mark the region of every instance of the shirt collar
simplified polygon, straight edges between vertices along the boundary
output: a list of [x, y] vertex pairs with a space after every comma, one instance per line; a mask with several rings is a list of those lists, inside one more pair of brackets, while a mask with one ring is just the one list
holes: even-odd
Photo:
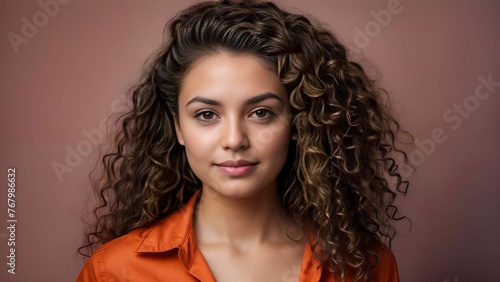
[[196, 192], [185, 205], [176, 211], [149, 228], [145, 230], [144, 238], [140, 243], [135, 252], [146, 253], [155, 253], [168, 251], [175, 248], [188, 247], [189, 243], [194, 243], [194, 233], [192, 229], [192, 219], [194, 207], [198, 197], [198, 192]]
[[311, 233], [306, 243], [306, 244], [302, 261], [299, 278], [299, 282], [306, 281], [320, 281], [321, 276], [322, 272], [322, 264], [318, 257], [314, 253], [311, 247], [310, 242], [314, 242], [314, 236]]
[[206, 262], [197, 247], [196, 240], [193, 229], [193, 225], [192, 221], [194, 208], [200, 192], [197, 191], [185, 205], [177, 211], [171, 214], [151, 227], [145, 230], [143, 235], [144, 239], [140, 241], [139, 245], [135, 251], [139, 253], [156, 253], [165, 252], [177, 249], [179, 259], [189, 273], [201, 281], [215, 281], [212, 275]]
[[[196, 273], [203, 268], [208, 267], [197, 247], [193, 229], [193, 223], [192, 221], [194, 208], [199, 195], [199, 189], [184, 206], [177, 211], [171, 214], [148, 229], [145, 230], [144, 238], [137, 247], [136, 252], [143, 253], [156, 253], [169, 251], [174, 249], [178, 249], [178, 256], [188, 271]], [[318, 281], [321, 277], [322, 269], [320, 260], [316, 257], [311, 249], [309, 241], [306, 244], [300, 270], [299, 281]]]

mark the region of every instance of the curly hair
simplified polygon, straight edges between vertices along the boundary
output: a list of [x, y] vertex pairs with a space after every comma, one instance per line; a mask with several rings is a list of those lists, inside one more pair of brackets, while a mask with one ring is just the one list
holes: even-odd
[[87, 256], [85, 252], [140, 227], [149, 226], [180, 208], [202, 184], [190, 168], [183, 148], [176, 139], [173, 117], [178, 113], [178, 94], [183, 78], [198, 58], [221, 52], [255, 55], [275, 71], [288, 91], [293, 117], [293, 129], [297, 139], [290, 146], [287, 162], [280, 174], [278, 184], [284, 209], [312, 238], [311, 244], [315, 253], [335, 275], [342, 279], [352, 272], [357, 280], [369, 280], [371, 269], [377, 264], [377, 250], [382, 242], [391, 242], [396, 232], [391, 221], [399, 219], [394, 201], [398, 193], [406, 194], [408, 183], [400, 175], [394, 153], [403, 156], [402, 160], [406, 162], [406, 153], [396, 146], [399, 134], [404, 132], [391, 112], [385, 91], [377, 86], [360, 65], [351, 59], [346, 49], [332, 33], [304, 16], [287, 12], [268, 2], [226, 0], [198, 3], [181, 12], [166, 26], [164, 43], [150, 59], [138, 84], [131, 91], [133, 108], [120, 117], [121, 129], [114, 140], [113, 151], [102, 158], [102, 172], [94, 184], [100, 202], [93, 212], [95, 220], [86, 231], [86, 243], [78, 251]]

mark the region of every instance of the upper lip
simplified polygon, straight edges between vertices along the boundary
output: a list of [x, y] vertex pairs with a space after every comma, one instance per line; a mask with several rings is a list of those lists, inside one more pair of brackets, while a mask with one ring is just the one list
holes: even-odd
[[218, 166], [236, 167], [241, 166], [248, 166], [258, 164], [255, 162], [253, 162], [245, 160], [229, 160], [215, 164]]

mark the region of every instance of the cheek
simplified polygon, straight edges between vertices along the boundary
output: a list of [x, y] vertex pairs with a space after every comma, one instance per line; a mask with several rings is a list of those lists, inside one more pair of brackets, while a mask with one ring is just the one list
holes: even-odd
[[204, 137], [199, 135], [193, 134], [191, 135], [185, 136], [185, 147], [186, 151], [196, 155], [201, 153], [204, 150], [201, 148], [205, 148], [209, 145], [208, 144]]
[[211, 159], [209, 153], [209, 152], [213, 150], [207, 149], [206, 145], [200, 142], [193, 142], [192, 139], [188, 139], [184, 146], [187, 159], [189, 165], [194, 174], [199, 178], [203, 178], [204, 173], [207, 162]]
[[183, 113], [182, 119], [180, 121], [180, 126], [184, 143], [186, 150], [191, 150], [196, 151], [196, 149], [200, 150], [199, 146], [207, 146], [211, 143], [213, 143], [213, 135], [209, 134], [207, 130], [202, 128], [201, 126], [186, 113]]
[[183, 131], [184, 145], [189, 162], [204, 161], [209, 160], [209, 157], [214, 150], [214, 148], [217, 144], [216, 136], [212, 133], [201, 130], [189, 130], [187, 131]]
[[260, 151], [264, 152], [269, 155], [273, 155], [280, 159], [280, 156], [286, 157], [288, 151], [288, 147], [290, 142], [290, 136], [291, 130], [289, 126], [282, 126], [280, 127], [274, 127], [266, 128], [262, 130], [255, 132], [253, 140], [253, 144], [260, 149]]
[[283, 144], [288, 144], [290, 139], [291, 133], [291, 126], [286, 123], [284, 124], [278, 124], [263, 128], [261, 128], [254, 133], [254, 140], [259, 146], [266, 147], [276, 147], [283, 146]]

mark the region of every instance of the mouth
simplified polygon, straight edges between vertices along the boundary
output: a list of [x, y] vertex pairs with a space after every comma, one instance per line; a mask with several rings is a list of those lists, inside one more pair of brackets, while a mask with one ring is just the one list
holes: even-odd
[[258, 163], [245, 160], [228, 160], [230, 161], [225, 161], [220, 163], [216, 163], [215, 165], [220, 171], [229, 176], [243, 176], [249, 173], [254, 170]]

